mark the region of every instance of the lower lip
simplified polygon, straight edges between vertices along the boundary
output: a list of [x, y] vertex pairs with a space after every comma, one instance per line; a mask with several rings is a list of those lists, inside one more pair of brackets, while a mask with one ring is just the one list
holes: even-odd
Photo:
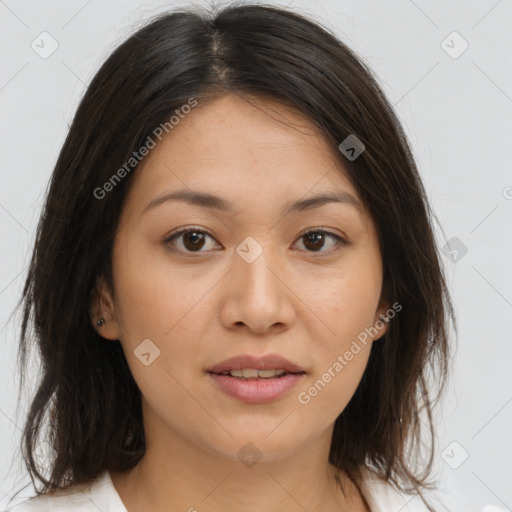
[[294, 388], [305, 375], [304, 373], [296, 374], [289, 374], [279, 378], [262, 378], [245, 380], [227, 375], [221, 375], [209, 372], [210, 377], [214, 380], [221, 390], [233, 397], [248, 403], [266, 403], [275, 400]]

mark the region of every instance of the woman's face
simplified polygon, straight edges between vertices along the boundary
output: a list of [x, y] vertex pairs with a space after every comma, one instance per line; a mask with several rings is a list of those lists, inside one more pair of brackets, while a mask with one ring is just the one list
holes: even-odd
[[[382, 265], [375, 228], [356, 191], [318, 130], [304, 117], [268, 100], [257, 100], [268, 114], [232, 94], [202, 106], [200, 101], [145, 158], [137, 170], [122, 213], [113, 251], [114, 295], [108, 295], [112, 308], [104, 313], [107, 323], [99, 330], [106, 339], [120, 340], [131, 371], [142, 393], [146, 432], [178, 438], [204, 451], [235, 460], [240, 449], [257, 450], [268, 462], [297, 451], [314, 440], [330, 438], [334, 421], [353, 396], [367, 364], [372, 341], [384, 335], [385, 324], [372, 336], [360, 336], [376, 323], [389, 305], [381, 301]], [[236, 377], [213, 377], [210, 368], [237, 355], [265, 356], [271, 354], [280, 355], [306, 372], [286, 377], [292, 388], [282, 388], [279, 379], [243, 381]], [[161, 198], [179, 191], [216, 195], [220, 201], [197, 202]], [[344, 202], [313, 202], [288, 211], [291, 204], [325, 194], [346, 194]], [[227, 381], [240, 395], [233, 396], [218, 383]], [[267, 390], [272, 387], [281, 393], [274, 396]], [[277, 121], [286, 115], [287, 125]], [[181, 229], [185, 234], [171, 236]]]

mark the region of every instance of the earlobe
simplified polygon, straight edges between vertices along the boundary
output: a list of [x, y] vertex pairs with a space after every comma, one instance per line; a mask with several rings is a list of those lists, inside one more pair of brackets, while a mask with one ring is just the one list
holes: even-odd
[[374, 326], [378, 331], [377, 335], [374, 337], [374, 341], [382, 338], [387, 332], [391, 321], [391, 317], [387, 313], [390, 308], [389, 304], [386, 300], [382, 300], [376, 313], [375, 323]]
[[96, 330], [100, 336], [106, 339], [112, 340], [116, 340], [120, 339], [120, 333], [118, 327], [118, 323], [112, 318], [108, 320], [100, 316], [96, 321], [94, 326]]
[[91, 292], [90, 297], [90, 318], [93, 326], [100, 336], [107, 339], [116, 340], [120, 338], [120, 331], [118, 323], [116, 319], [114, 303], [108, 290], [104, 282], [103, 278], [98, 278], [95, 287]]

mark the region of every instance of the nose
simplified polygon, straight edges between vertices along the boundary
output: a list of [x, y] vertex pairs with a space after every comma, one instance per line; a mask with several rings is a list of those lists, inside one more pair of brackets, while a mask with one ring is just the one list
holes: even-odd
[[264, 249], [259, 243], [261, 252], [254, 260], [245, 257], [243, 252], [235, 252], [233, 256], [233, 267], [228, 278], [228, 284], [225, 291], [225, 299], [221, 312], [221, 321], [228, 329], [248, 329], [256, 334], [275, 333], [289, 329], [295, 319], [295, 311], [293, 305], [295, 295], [287, 282], [286, 264], [283, 259], [278, 257], [268, 244]]

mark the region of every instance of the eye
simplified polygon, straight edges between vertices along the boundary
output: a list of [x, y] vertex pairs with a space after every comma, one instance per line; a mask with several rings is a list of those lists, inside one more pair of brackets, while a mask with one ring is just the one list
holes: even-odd
[[[209, 252], [200, 250], [206, 245], [206, 238], [215, 239], [205, 231], [199, 228], [189, 227], [180, 230], [172, 234], [164, 240], [164, 244], [171, 247], [172, 251], [185, 253], [189, 255], [196, 253]], [[328, 253], [332, 250], [321, 250], [325, 245], [325, 241], [329, 238], [335, 242], [333, 246], [342, 246], [348, 244], [348, 242], [334, 233], [327, 231], [322, 228], [315, 228], [305, 233], [299, 237], [299, 240], [305, 239], [304, 245], [307, 252], [322, 253]]]
[[308, 252], [313, 252], [328, 253], [333, 251], [327, 250], [323, 251], [319, 249], [321, 249], [325, 246], [325, 242], [326, 238], [330, 238], [338, 243], [333, 245], [336, 247], [336, 245], [341, 246], [348, 244], [348, 242], [339, 236], [334, 233], [327, 231], [322, 228], [315, 228], [303, 234], [299, 239], [300, 240], [305, 239], [304, 245], [309, 249]]
[[[188, 227], [171, 234], [164, 242], [166, 245], [171, 246], [171, 250], [178, 252], [184, 252], [190, 254], [196, 252], [207, 252], [205, 251], [201, 251], [205, 244], [206, 237], [213, 239], [206, 231], [198, 228]], [[174, 241], [182, 239], [180, 244], [178, 244]], [[176, 251], [175, 245], [181, 246]]]

